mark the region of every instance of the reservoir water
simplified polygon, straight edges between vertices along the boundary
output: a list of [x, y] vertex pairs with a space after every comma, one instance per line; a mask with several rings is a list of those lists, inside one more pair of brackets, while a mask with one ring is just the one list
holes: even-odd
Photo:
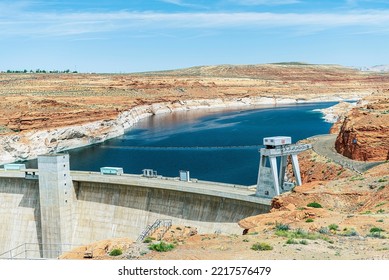
[[[156, 170], [160, 175], [177, 178], [179, 170], [189, 170], [192, 178], [203, 180], [245, 185], [256, 185], [259, 159], [258, 151], [264, 137], [275, 136], [291, 136], [293, 142], [315, 135], [327, 133], [332, 125], [323, 121], [321, 113], [312, 110], [331, 106], [336, 103], [316, 103], [310, 104], [259, 108], [241, 111], [204, 111], [196, 110], [192, 111], [154, 116], [140, 121], [125, 134], [121, 136], [96, 145], [69, 151], [71, 168], [75, 170], [98, 171], [104, 166], [124, 167], [124, 173], [141, 174], [143, 169], [147, 168]], [[31, 168], [36, 166], [36, 160], [28, 163]]]

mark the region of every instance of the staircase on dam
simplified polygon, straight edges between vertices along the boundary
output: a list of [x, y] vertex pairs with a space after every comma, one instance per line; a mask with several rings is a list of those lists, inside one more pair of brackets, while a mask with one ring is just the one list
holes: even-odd
[[137, 239], [137, 242], [141, 242], [145, 240], [148, 236], [152, 235], [154, 232], [160, 228], [163, 228], [163, 231], [159, 233], [160, 238], [158, 239], [161, 239], [166, 232], [171, 228], [172, 224], [172, 220], [170, 219], [157, 219], [152, 225], [148, 225], [142, 232]]

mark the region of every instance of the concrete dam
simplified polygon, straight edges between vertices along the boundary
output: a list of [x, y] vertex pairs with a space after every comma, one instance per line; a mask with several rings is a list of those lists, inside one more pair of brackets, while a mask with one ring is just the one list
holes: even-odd
[[158, 219], [171, 219], [173, 224], [195, 226], [200, 233], [242, 233], [242, 229], [236, 224], [240, 219], [270, 211], [270, 199], [255, 197], [255, 191], [246, 187], [192, 180], [188, 182], [172, 178], [155, 177], [149, 178], [138, 175], [104, 175], [94, 172], [70, 171], [68, 154], [56, 154], [39, 157], [37, 170], [0, 170], [0, 215], [1, 219], [0, 236], [0, 258], [15, 257], [16, 252], [15, 248], [20, 248], [20, 258], [55, 258], [74, 247], [100, 240], [127, 236], [135, 241], [145, 227]]

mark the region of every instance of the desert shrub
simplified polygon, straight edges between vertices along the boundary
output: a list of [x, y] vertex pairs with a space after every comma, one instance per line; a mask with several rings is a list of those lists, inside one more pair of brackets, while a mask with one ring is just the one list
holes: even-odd
[[308, 241], [304, 239], [300, 241], [299, 244], [306, 245], [308, 245]]
[[378, 227], [374, 227], [370, 229], [370, 233], [375, 233], [379, 232], [379, 233], [384, 231], [384, 230]]
[[308, 220], [307, 218], [305, 222], [309, 223], [314, 222], [314, 219], [310, 218], [308, 218]]
[[285, 224], [279, 223], [277, 221], [275, 228], [277, 231], [288, 231], [290, 228], [291, 227], [287, 224]]
[[308, 207], [317, 208], [322, 208], [321, 204], [320, 204], [316, 202], [312, 202], [307, 204]]
[[286, 242], [286, 244], [298, 244], [298, 242], [292, 238], [289, 238]]
[[351, 229], [344, 228], [346, 229], [343, 229], [343, 233], [340, 235], [345, 236], [358, 236], [358, 234], [355, 229], [351, 228]]
[[122, 250], [117, 248], [115, 249], [114, 249], [108, 254], [111, 256], [118, 256], [122, 254]]
[[266, 243], [256, 243], [252, 245], [251, 249], [256, 251], [260, 251], [273, 250], [273, 247], [270, 245]]
[[331, 224], [328, 226], [329, 230], [333, 230], [334, 231], [338, 230], [339, 226], [335, 224]]
[[148, 237], [144, 239], [143, 243], [150, 243], [154, 240], [156, 239], [153, 237], [148, 236]]
[[364, 177], [360, 176], [355, 176], [351, 177], [350, 181], [364, 180]]
[[316, 233], [309, 233], [300, 228], [293, 231], [276, 231], [275, 234], [276, 236], [285, 237], [289, 239], [305, 239], [312, 240], [321, 239], [323, 240], [331, 243], [332, 241], [326, 236]]
[[159, 252], [164, 252], [172, 250], [175, 246], [172, 244], [161, 241], [161, 242], [156, 243], [152, 244], [149, 245], [149, 249], [152, 250]]
[[386, 237], [380, 234], [385, 231], [381, 228], [377, 227], [374, 227], [370, 229], [370, 233], [367, 236], [369, 237], [385, 239]]
[[328, 234], [329, 230], [327, 227], [322, 227], [317, 231], [321, 234]]

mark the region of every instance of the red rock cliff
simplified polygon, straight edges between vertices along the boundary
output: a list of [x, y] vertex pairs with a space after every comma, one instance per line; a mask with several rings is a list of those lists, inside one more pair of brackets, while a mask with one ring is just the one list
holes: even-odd
[[335, 147], [338, 152], [351, 159], [363, 161], [382, 161], [389, 160], [389, 90], [387, 90], [382, 93], [373, 95], [370, 99], [368, 104], [360, 108], [354, 108], [345, 119], [342, 125], [335, 144]]

